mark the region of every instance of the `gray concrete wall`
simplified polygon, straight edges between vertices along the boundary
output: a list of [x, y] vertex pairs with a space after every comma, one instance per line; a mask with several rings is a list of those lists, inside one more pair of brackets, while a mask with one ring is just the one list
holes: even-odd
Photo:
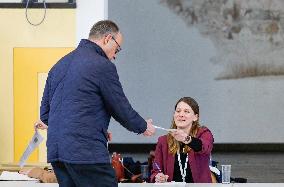
[[[284, 106], [283, 95], [284, 91], [283, 76], [250, 78], [226, 80], [215, 80], [216, 75], [222, 70], [210, 60], [216, 55], [216, 50], [211, 40], [207, 37], [202, 36], [194, 26], [190, 28], [176, 15], [170, 11], [167, 7], [160, 5], [158, 0], [109, 0], [108, 18], [118, 23], [125, 38], [122, 49], [115, 62], [124, 90], [132, 105], [143, 117], [153, 119], [155, 124], [166, 128], [170, 126], [175, 103], [181, 96], [190, 96], [196, 99], [200, 106], [201, 123], [212, 129], [216, 143], [279, 143], [284, 142], [283, 129], [284, 114], [283, 110]], [[113, 143], [156, 143], [159, 135], [165, 133], [158, 131], [156, 137], [146, 138], [130, 133], [112, 120], [110, 128], [114, 136]]]

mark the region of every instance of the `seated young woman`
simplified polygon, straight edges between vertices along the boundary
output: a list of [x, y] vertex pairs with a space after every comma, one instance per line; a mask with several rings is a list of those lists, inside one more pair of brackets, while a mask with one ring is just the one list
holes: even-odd
[[212, 183], [210, 168], [209, 170], [210, 155], [213, 147], [213, 136], [209, 129], [199, 124], [199, 107], [197, 102], [192, 97], [184, 97], [179, 99], [175, 106], [171, 128], [176, 129], [163, 136], [159, 137], [155, 152], [155, 158], [153, 163], [153, 167], [150, 178], [151, 182], [159, 182], [159, 183], [175, 181], [175, 182], [198, 183]]

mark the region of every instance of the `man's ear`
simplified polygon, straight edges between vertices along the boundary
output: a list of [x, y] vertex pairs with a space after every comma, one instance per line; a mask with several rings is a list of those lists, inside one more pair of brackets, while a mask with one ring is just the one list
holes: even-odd
[[104, 38], [104, 42], [105, 46], [112, 38], [112, 35], [110, 34], [109, 34], [105, 36]]

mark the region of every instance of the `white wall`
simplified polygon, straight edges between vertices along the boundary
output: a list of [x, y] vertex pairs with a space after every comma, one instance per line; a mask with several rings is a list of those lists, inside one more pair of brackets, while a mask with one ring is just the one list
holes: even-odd
[[84, 38], [88, 38], [88, 35], [90, 30], [94, 23], [101, 20], [106, 19], [107, 19], [108, 11], [108, 0], [77, 0], [76, 3], [77, 3], [76, 16], [77, 25], [76, 32], [76, 39], [78, 45], [79, 41]]

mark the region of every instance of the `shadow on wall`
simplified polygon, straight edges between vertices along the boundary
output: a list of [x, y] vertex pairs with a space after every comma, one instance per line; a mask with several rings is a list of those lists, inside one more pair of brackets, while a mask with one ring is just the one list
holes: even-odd
[[195, 26], [203, 36], [210, 38], [217, 50], [217, 56], [210, 60], [215, 65], [221, 66], [223, 70], [215, 78], [216, 80], [229, 79], [236, 79], [249, 77], [268, 76], [275, 76], [284, 75], [284, 37], [283, 33], [284, 23], [284, 9], [280, 9], [284, 6], [284, 0], [265, 1], [253, 0], [248, 1], [244, 0], [216, 0], [212, 1], [204, 0], [160, 0], [160, 4], [164, 5], [181, 18], [190, 27]]

